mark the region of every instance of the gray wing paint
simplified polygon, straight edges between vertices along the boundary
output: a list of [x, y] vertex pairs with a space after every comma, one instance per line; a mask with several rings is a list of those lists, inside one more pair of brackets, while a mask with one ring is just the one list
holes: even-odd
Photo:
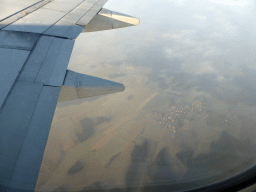
[[57, 102], [78, 99], [124, 91], [124, 85], [103, 79], [82, 74], [67, 70], [68, 63], [71, 55], [76, 37], [82, 32], [97, 31], [136, 25], [139, 23], [138, 19], [125, 15], [119, 14], [115, 12], [109, 14], [109, 10], [101, 9], [108, 0], [1, 0], [0, 5], [0, 95], [0, 192], [34, 191], [44, 151]]

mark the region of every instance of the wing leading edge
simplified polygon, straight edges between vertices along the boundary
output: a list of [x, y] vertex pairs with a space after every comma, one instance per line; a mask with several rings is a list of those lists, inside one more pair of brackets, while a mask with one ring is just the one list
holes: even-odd
[[[122, 21], [122, 25], [118, 24], [113, 25], [114, 22], [108, 16], [109, 11], [101, 8], [108, 0], [31, 0], [33, 1], [25, 0], [25, 4], [15, 6], [12, 10], [8, 10], [0, 13], [0, 87], [1, 91], [0, 96], [0, 191], [34, 191], [42, 159], [57, 101], [64, 101], [119, 92], [124, 90], [124, 85], [110, 81], [70, 71], [66, 71], [74, 44], [74, 39], [82, 32], [111, 29], [128, 26], [123, 24], [128, 22], [130, 26], [138, 24], [138, 20], [133, 20], [132, 25], [123, 15], [121, 19], [113, 19]], [[104, 27], [100, 27], [105, 19], [107, 23]], [[13, 5], [9, 6], [6, 2], [5, 7], [11, 9]]]

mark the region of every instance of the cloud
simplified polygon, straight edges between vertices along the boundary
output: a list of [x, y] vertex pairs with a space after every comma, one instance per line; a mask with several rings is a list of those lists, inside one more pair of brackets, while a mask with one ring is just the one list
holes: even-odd
[[202, 15], [195, 15], [195, 19], [196, 18], [201, 21], [205, 22], [207, 19], [207, 17]]
[[209, 0], [210, 2], [223, 5], [232, 6], [244, 6], [250, 3], [250, 1], [248, 0]]
[[217, 69], [212, 65], [211, 61], [207, 61], [203, 62], [199, 62], [195, 64], [185, 63], [183, 65], [183, 70], [187, 72], [188, 73], [193, 73], [195, 75], [200, 75], [204, 74], [217, 73]]

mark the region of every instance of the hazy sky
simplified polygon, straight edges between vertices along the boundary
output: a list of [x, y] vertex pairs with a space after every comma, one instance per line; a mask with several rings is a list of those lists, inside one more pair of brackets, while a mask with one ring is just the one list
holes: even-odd
[[140, 25], [133, 27], [107, 31], [88, 33], [80, 35], [76, 42], [69, 68], [87, 74], [97, 75], [96, 69], [103, 68], [109, 65], [118, 65], [122, 72], [121, 66], [128, 65], [140, 66], [152, 69], [150, 77], [158, 78], [164, 75], [168, 75], [173, 77], [173, 81], [183, 82], [183, 85], [198, 88], [214, 94], [232, 103], [242, 102], [254, 106], [256, 102], [255, 76], [256, 72], [255, 63], [256, 52], [255, 41], [255, 30], [256, 26], [255, 17], [255, 2], [251, 1], [227, 0], [223, 1], [217, 0], [203, 0], [199, 1], [183, 0], [140, 1], [110, 0], [104, 7], [112, 10], [134, 16], [140, 19]]
[[[199, 98], [200, 111], [203, 104], [202, 114], [212, 116], [194, 122], [192, 117], [189, 127], [196, 132], [195, 141], [202, 142], [202, 146], [218, 140], [221, 133], [225, 130], [239, 138], [244, 133], [245, 137], [251, 136], [254, 142], [255, 125], [251, 119], [255, 119], [256, 109], [256, 71], [255, 62], [256, 52], [255, 31], [256, 25], [255, 11], [256, 5], [254, 1], [216, 0], [143, 0], [139, 1], [131, 0], [110, 0], [104, 7], [108, 9], [133, 16], [140, 19], [140, 25], [132, 27], [113, 30], [81, 34], [77, 39], [68, 68], [77, 72], [112, 80], [124, 84], [126, 88], [124, 92], [111, 95], [107, 95], [100, 98], [90, 98], [82, 100], [59, 103], [56, 112], [56, 122], [51, 130], [61, 130], [55, 132], [58, 137], [60, 132], [68, 138], [76, 129], [72, 122], [84, 119], [90, 122], [88, 118], [107, 117], [111, 116], [110, 122], [127, 118], [129, 110], [133, 114], [141, 103], [140, 99], [152, 104], [150, 110], [155, 111], [160, 109], [157, 99], [162, 100], [166, 110], [170, 110], [173, 106], [184, 106], [184, 103], [191, 104]], [[181, 135], [177, 137], [177, 143], [169, 146], [174, 146], [187, 140], [185, 135]], [[150, 140], [155, 127], [145, 126]], [[194, 137], [186, 128], [180, 130]], [[95, 128], [95, 133], [93, 131], [88, 134], [90, 137], [95, 134], [99, 128]], [[145, 152], [143, 144], [136, 147]], [[66, 124], [71, 113], [72, 121]], [[67, 114], [67, 119], [62, 116], [62, 112]], [[172, 141], [166, 134], [166, 141]], [[62, 131], [65, 125], [68, 131]], [[165, 153], [164, 147], [160, 154]], [[134, 152], [139, 150], [134, 146]], [[113, 145], [117, 146], [113, 138]], [[189, 121], [184, 119], [184, 124]], [[134, 106], [132, 102], [138, 102]], [[144, 109], [138, 109], [140, 113]], [[143, 116], [137, 118], [143, 120]], [[54, 135], [52, 141], [56, 140]], [[246, 153], [245, 157], [250, 158]], [[136, 130], [142, 128], [138, 126]]]

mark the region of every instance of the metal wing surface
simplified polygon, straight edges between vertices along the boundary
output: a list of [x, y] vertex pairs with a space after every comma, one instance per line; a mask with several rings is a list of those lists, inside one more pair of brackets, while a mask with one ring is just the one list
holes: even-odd
[[[57, 101], [65, 101], [74, 99], [78, 99], [123, 91], [124, 85], [110, 81], [70, 71], [66, 71], [76, 38], [82, 32], [103, 30], [130, 26], [139, 24], [138, 19], [123, 15], [112, 18], [109, 15], [109, 10], [101, 9], [108, 0], [7, 0], [2, 0], [0, 4], [0, 111], [0, 191], [34, 191], [42, 159]], [[90, 23], [89, 28], [85, 27]], [[108, 20], [106, 25], [103, 23]], [[132, 19], [123, 19], [127, 17]]]

